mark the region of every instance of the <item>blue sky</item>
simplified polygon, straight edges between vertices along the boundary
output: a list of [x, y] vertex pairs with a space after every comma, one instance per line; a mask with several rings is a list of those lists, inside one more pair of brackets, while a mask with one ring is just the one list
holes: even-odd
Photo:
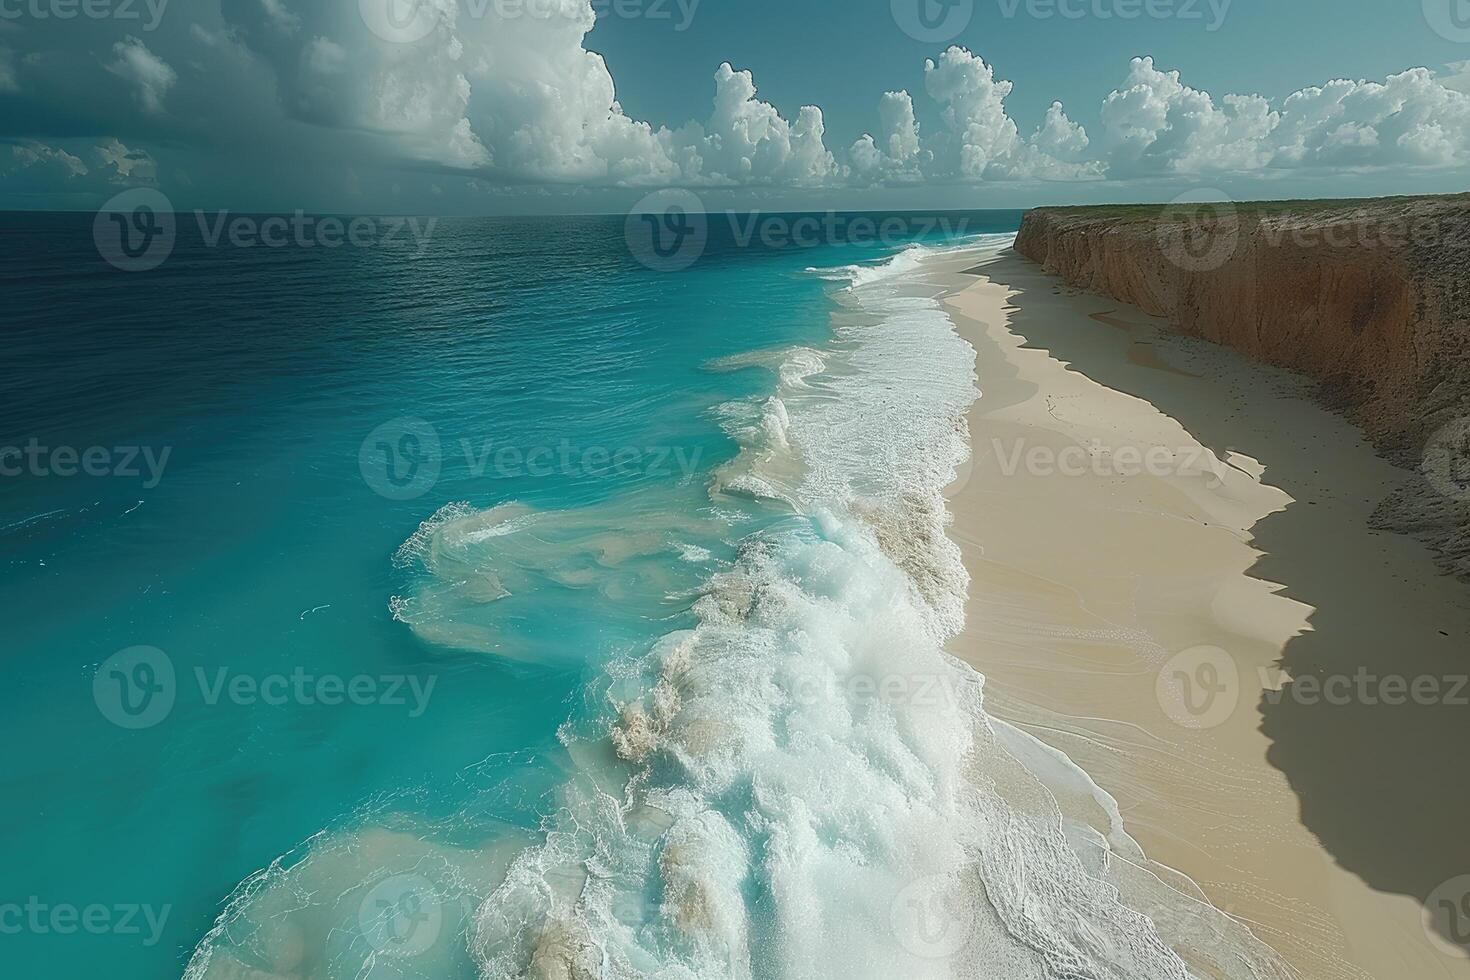
[[513, 213], [623, 210], [659, 187], [689, 187], [713, 208], [1014, 207], [1067, 201], [1164, 200], [1206, 188], [1238, 198], [1459, 191], [1470, 174], [1470, 0], [523, 0], [0, 0], [0, 207], [92, 208], [128, 187], [156, 187], [179, 207], [360, 212]]

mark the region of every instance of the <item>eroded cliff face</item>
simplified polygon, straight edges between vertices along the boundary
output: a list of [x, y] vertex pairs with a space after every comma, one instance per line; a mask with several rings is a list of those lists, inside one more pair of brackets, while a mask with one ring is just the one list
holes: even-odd
[[1321, 380], [1323, 398], [1349, 415], [1391, 460], [1422, 474], [1378, 510], [1381, 526], [1421, 536], [1441, 554], [1446, 569], [1470, 577], [1470, 270], [1470, 196], [1181, 208], [1044, 208], [1026, 214], [1015, 249], [1072, 285], [1109, 296], [1170, 320], [1181, 332], [1235, 348], [1254, 359], [1303, 372]]

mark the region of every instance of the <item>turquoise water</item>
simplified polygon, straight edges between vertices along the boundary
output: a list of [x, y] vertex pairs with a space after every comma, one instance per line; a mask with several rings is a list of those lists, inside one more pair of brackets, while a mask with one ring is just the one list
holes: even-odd
[[780, 248], [715, 219], [703, 255], [677, 273], [637, 259], [619, 219], [442, 220], [428, 240], [340, 250], [208, 248], [183, 222], [174, 255], [151, 273], [119, 273], [93, 252], [90, 221], [67, 215], [6, 216], [0, 246], [10, 315], [0, 445], [29, 452], [0, 485], [9, 678], [0, 695], [7, 754], [0, 940], [8, 975], [225, 978], [776, 977], [874, 976], [1105, 977], [1268, 976], [1241, 953], [1216, 973], [1190, 973], [1169, 946], [1206, 949], [1230, 931], [1194, 901], [1182, 916], [1131, 868], [1142, 860], [1120, 827], [1074, 826], [1060, 801], [1075, 795], [1115, 808], [1082, 774], [983, 712], [982, 678], [942, 651], [961, 623], [968, 578], [948, 537], [942, 491], [969, 453], [962, 418], [975, 396], [972, 356], [923, 282], [925, 263], [1005, 240], [1020, 215], [984, 212], [913, 222], [885, 240]]
[[[892, 245], [750, 250], [716, 240], [703, 261], [679, 275], [648, 270], [630, 258], [620, 220], [441, 221], [428, 249], [211, 249], [185, 238], [161, 269], [120, 274], [96, 257], [89, 217], [9, 215], [4, 221], [7, 321], [0, 431], [4, 446], [145, 447], [167, 462], [155, 487], [141, 452], [135, 476], [18, 476], [0, 483], [8, 683], [0, 691], [0, 721], [13, 751], [5, 767], [6, 896], [38, 896], [50, 904], [146, 905], [170, 911], [156, 945], [117, 935], [20, 935], [3, 941], [20, 975], [100, 968], [116, 978], [178, 975], [236, 884], [322, 829], [358, 827], [362, 808], [439, 818], [456, 815], [467, 793], [465, 770], [501, 752], [532, 760], [480, 767], [488, 784], [511, 775], [517, 802], [491, 805], [475, 784], [476, 819], [533, 828], [546, 808], [538, 798], [569, 764], [556, 729], [576, 712], [582, 685], [614, 651], [657, 634], [682, 605], [662, 596], [699, 585], [699, 566], [652, 555], [653, 576], [616, 599], [562, 583], [491, 617], [510, 656], [497, 656], [492, 642], [460, 649], [423, 639], [390, 615], [389, 598], [415, 588], [415, 571], [394, 566], [394, 554], [425, 518], [457, 500], [482, 508], [512, 500], [545, 511], [662, 499], [681, 509], [699, 507], [705, 474], [738, 452], [712, 407], [772, 388], [762, 371], [709, 372], [710, 361], [749, 350], [822, 341], [829, 335], [827, 285], [802, 269], [877, 258]], [[413, 705], [208, 704], [192, 673], [200, 667], [262, 678], [305, 670], [315, 675], [436, 678], [427, 711], [409, 718]], [[92, 698], [92, 673], [115, 652], [140, 644], [164, 651], [181, 679], [173, 712], [155, 727], [130, 732], [108, 722]], [[366, 483], [358, 456], [370, 431], [405, 416], [427, 420], [442, 439], [442, 476], [421, 498], [389, 501]], [[484, 450], [559, 448], [564, 440], [592, 460], [534, 476], [512, 455], [485, 465]], [[595, 451], [650, 450], [617, 471]], [[1014, 216], [970, 216], [976, 230], [1004, 230]]]

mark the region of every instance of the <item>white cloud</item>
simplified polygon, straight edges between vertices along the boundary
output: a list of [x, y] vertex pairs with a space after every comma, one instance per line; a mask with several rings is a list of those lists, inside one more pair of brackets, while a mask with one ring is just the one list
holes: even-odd
[[0, 189], [19, 195], [59, 194], [78, 201], [100, 201], [126, 187], [155, 184], [157, 168], [151, 156], [143, 151], [131, 149], [115, 138], [107, 138], [90, 147], [77, 147], [77, 152], [31, 139], [0, 147]]
[[150, 154], [143, 150], [130, 148], [115, 138], [110, 138], [93, 147], [92, 154], [102, 172], [110, 182], [125, 184], [151, 184], [155, 182], [157, 173], [156, 162]]
[[1210, 95], [1183, 84], [1178, 71], [1157, 71], [1151, 58], [1134, 59], [1126, 82], [1106, 98], [1102, 109], [1110, 177], [1128, 177], [1157, 174], [1200, 174], [1214, 172], [1255, 172], [1270, 168], [1436, 166], [1470, 163], [1470, 95], [1451, 87], [1428, 69], [1420, 68], [1389, 77], [1384, 83], [1338, 80], [1295, 92], [1275, 110], [1262, 96], [1225, 95], [1218, 107]]
[[1385, 167], [1411, 165], [1443, 166], [1470, 162], [1470, 95], [1446, 85], [1425, 67], [1390, 76], [1384, 83], [1340, 80], [1294, 93], [1283, 105], [1281, 126], [1275, 135], [1275, 166]]
[[935, 155], [940, 167], [952, 175], [971, 180], [981, 180], [991, 164], [1015, 154], [1020, 141], [1017, 126], [1007, 113], [1004, 102], [1013, 87], [1011, 82], [996, 79], [992, 68], [979, 57], [960, 47], [950, 47], [935, 61], [927, 61], [925, 67], [925, 88], [929, 95], [944, 107], [942, 115], [947, 131], [935, 138]]
[[1445, 72], [1441, 73], [1440, 80], [1445, 87], [1462, 93], [1470, 94], [1470, 60], [1449, 63], [1445, 67]]
[[627, 117], [617, 99], [613, 79], [601, 55], [585, 50], [584, 39], [597, 20], [589, 0], [545, 0], [535, 16], [512, 16], [513, 8], [488, 5], [481, 17], [448, 0], [426, 0], [429, 16], [415, 43], [396, 43], [373, 34], [357, 13], [357, 4], [309, 6], [285, 18], [277, 0], [237, 1], [225, 9], [244, 46], [273, 67], [283, 109], [294, 118], [316, 125], [376, 133], [394, 155], [518, 181], [636, 185], [666, 184], [823, 183], [844, 172], [824, 144], [825, 126], [820, 108], [803, 106], [793, 123], [757, 97], [752, 74], [723, 64], [715, 74], [715, 104], [708, 122], [671, 130]]
[[7, 156], [0, 156], [0, 172], [9, 177], [24, 171], [30, 171], [29, 177], [45, 177], [63, 182], [88, 175], [89, 170], [81, 159], [59, 148], [35, 141], [27, 141], [10, 145]]
[[[354, 169], [367, 189], [405, 180], [407, 194], [426, 189], [429, 177], [407, 178], [401, 170], [449, 170], [522, 194], [536, 188], [671, 186], [781, 188], [1155, 178], [1316, 168], [1332, 171], [1470, 165], [1470, 61], [1448, 66], [1441, 74], [1417, 68], [1377, 82], [1336, 80], [1272, 101], [1258, 95], [1211, 95], [1145, 58], [1133, 59], [1119, 88], [1101, 100], [1100, 123], [1090, 134], [1057, 103], [1023, 128], [1008, 110], [1013, 85], [977, 54], [954, 46], [923, 64], [923, 91], [888, 90], [878, 101], [869, 132], [835, 155], [828, 147], [824, 111], [815, 105], [778, 107], [760, 97], [753, 72], [722, 63], [714, 73], [712, 107], [702, 120], [664, 126], [627, 115], [606, 62], [585, 46], [596, 21], [591, 0], [538, 0], [536, 17], [513, 5], [420, 0], [421, 20], [408, 43], [394, 43], [363, 19], [360, 2], [322, 3], [300, 0], [221, 0], [215, 14], [140, 38], [123, 35], [93, 70], [121, 77], [150, 120], [149, 137], [166, 132], [206, 180], [210, 153], [246, 147], [267, 161], [285, 147], [301, 148], [326, 174]], [[125, 147], [102, 164], [78, 149], [89, 165], [118, 179], [149, 179], [158, 170]], [[27, 69], [23, 81], [31, 99], [74, 98], [70, 91]], [[0, 94], [17, 88], [15, 59], [0, 45]], [[136, 147], [136, 133], [117, 132]]]
[[455, 34], [456, 5], [450, 0], [434, 0], [438, 25], [418, 44], [393, 44], [372, 35], [354, 3], [304, 4], [293, 12], [280, 0], [235, 0], [222, 6], [226, 21], [243, 47], [270, 66], [275, 76], [281, 109], [291, 118], [329, 128], [354, 130], [377, 135], [393, 156], [463, 167], [489, 164], [487, 149], [475, 138], [465, 117], [471, 85], [466, 77], [464, 47]]
[[115, 43], [112, 49], [115, 60], [107, 66], [109, 71], [137, 86], [136, 97], [146, 113], [156, 115], [163, 114], [163, 98], [177, 81], [177, 74], [169, 65], [150, 51], [143, 41], [129, 34], [123, 41]]
[[1124, 85], [1107, 96], [1102, 108], [1103, 138], [1111, 177], [1258, 169], [1268, 163], [1272, 154], [1266, 139], [1281, 121], [1260, 96], [1226, 96], [1218, 107], [1210, 94], [1184, 85], [1178, 71], [1162, 72], [1156, 69], [1152, 58], [1134, 58]]
[[[1060, 103], [1054, 103], [1044, 120], [1029, 140], [1021, 137], [1017, 125], [1004, 104], [1014, 87], [1010, 81], [995, 78], [994, 69], [980, 57], [955, 45], [925, 65], [925, 90], [942, 108], [941, 119], [945, 127], [916, 150], [917, 130], [911, 144], [906, 133], [889, 127], [890, 138], [896, 133], [926, 176], [966, 182], [1026, 179], [1087, 179], [1100, 174], [1099, 164], [1081, 159], [1090, 142], [1085, 130], [1067, 117]], [[853, 149], [866, 158], [869, 148], [861, 142]], [[879, 155], [879, 166], [892, 160], [891, 154]]]
[[712, 114], [706, 126], [694, 126], [663, 135], [664, 143], [681, 163], [683, 179], [698, 183], [763, 183], [820, 184], [842, 175], [842, 170], [824, 144], [825, 126], [822, 112], [817, 106], [802, 106], [794, 125], [782, 117], [775, 107], [756, 98], [757, 91], [751, 71], [736, 71], [729, 63], [722, 64], [715, 75], [716, 92]]
[[1044, 120], [1030, 141], [1039, 151], [1060, 161], [1079, 162], [1090, 145], [1090, 140], [1084, 128], [1069, 119], [1061, 102], [1054, 102], [1048, 110]]
[[876, 139], [867, 133], [857, 141], [849, 152], [854, 172], [863, 177], [908, 181], [921, 179], [921, 170], [931, 159], [922, 146], [912, 98], [907, 91], [890, 91], [883, 94], [879, 104], [880, 138]]

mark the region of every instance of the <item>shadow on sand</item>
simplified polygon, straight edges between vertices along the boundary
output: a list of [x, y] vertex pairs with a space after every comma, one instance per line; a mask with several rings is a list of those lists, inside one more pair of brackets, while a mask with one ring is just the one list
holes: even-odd
[[[1297, 502], [1255, 525], [1253, 545], [1263, 553], [1250, 575], [1287, 586], [1281, 594], [1313, 607], [1311, 630], [1286, 644], [1280, 669], [1294, 679], [1281, 694], [1267, 693], [1258, 705], [1272, 765], [1285, 774], [1301, 804], [1301, 819], [1339, 864], [1379, 890], [1428, 900], [1444, 937], [1470, 951], [1470, 919], [1459, 895], [1434, 894], [1447, 880], [1470, 873], [1470, 687], [1462, 681], [1470, 669], [1465, 623], [1470, 622], [1470, 588], [1438, 574], [1427, 550], [1409, 538], [1369, 529], [1366, 521], [1390, 482], [1421, 478], [1378, 459], [1349, 424], [1308, 399], [1311, 383], [1204, 342], [1165, 334], [1164, 324], [1132, 307], [1104, 300], [1107, 320], [1079, 325], [1020, 310], [1010, 322], [1031, 348], [1045, 348], [1100, 384], [1143, 398], [1176, 420], [1221, 458], [1234, 448], [1266, 465], [1265, 481], [1288, 492]], [[976, 271], [1023, 293], [1066, 289], [1026, 260], [1011, 253]], [[1325, 429], [1340, 430], [1341, 438], [1316, 438]]]

